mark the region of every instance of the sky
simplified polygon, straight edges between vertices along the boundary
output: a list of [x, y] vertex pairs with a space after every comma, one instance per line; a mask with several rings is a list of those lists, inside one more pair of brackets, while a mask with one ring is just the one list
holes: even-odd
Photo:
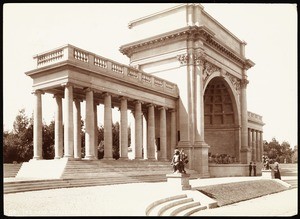
[[[178, 5], [174, 4], [149, 3], [145, 4], [114, 3], [82, 4], [53, 4], [12, 3], [3, 5], [3, 130], [12, 130], [14, 120], [20, 109], [24, 108], [27, 116], [31, 117], [34, 105], [34, 97], [32, 93], [32, 79], [24, 73], [37, 67], [33, 55], [51, 50], [66, 44], [71, 44], [75, 46], [124, 64], [129, 64], [129, 59], [119, 51], [119, 46], [130, 42], [128, 24], [132, 20]], [[246, 41], [246, 57], [254, 62], [255, 66], [247, 71], [249, 83], [247, 87], [247, 103], [248, 111], [261, 115], [265, 124], [263, 138], [268, 142], [275, 138], [280, 143], [287, 141], [293, 147], [298, 144], [297, 92], [297, 4], [217, 4], [201, 4], [207, 12], [227, 29], [240, 39]], [[42, 98], [44, 120], [47, 124], [54, 119], [55, 110], [53, 97], [46, 93]]]

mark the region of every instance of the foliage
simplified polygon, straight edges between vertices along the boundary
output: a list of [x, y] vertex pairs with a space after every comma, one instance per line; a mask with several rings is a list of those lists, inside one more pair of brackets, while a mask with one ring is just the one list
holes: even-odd
[[18, 162], [28, 161], [32, 157], [33, 153], [33, 120], [28, 118], [25, 114], [25, 109], [21, 109], [15, 119], [13, 126], [13, 130], [10, 132], [6, 132], [3, 136], [3, 155], [4, 163], [11, 163], [15, 161]]
[[263, 147], [264, 145], [264, 154], [266, 155], [274, 162], [276, 161], [280, 163], [284, 163], [285, 160], [288, 164], [289, 162], [290, 164], [293, 151], [290, 147], [290, 145], [289, 143], [285, 141], [280, 144], [274, 137], [271, 142], [264, 141]]

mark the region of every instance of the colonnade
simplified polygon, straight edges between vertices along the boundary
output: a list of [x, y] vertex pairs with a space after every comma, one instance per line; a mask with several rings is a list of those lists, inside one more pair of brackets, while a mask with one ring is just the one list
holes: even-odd
[[248, 143], [249, 147], [251, 150], [251, 161], [257, 162], [261, 162], [262, 161], [263, 149], [263, 132], [261, 131], [249, 128], [248, 129]]
[[[81, 159], [81, 137], [80, 133], [81, 129], [81, 109], [80, 104], [84, 99], [86, 103], [85, 132], [85, 155], [83, 159], [91, 160], [98, 159], [97, 153], [98, 149], [98, 140], [97, 135], [98, 131], [97, 120], [97, 107], [99, 102], [95, 101], [94, 92], [91, 88], [82, 89], [85, 95], [85, 99], [74, 97], [73, 92], [74, 84], [67, 83], [63, 85], [64, 89], [65, 109], [65, 117], [63, 121], [63, 112], [62, 101], [63, 95], [59, 94], [54, 95], [56, 105], [55, 120], [55, 160], [63, 157], [73, 159]], [[167, 153], [167, 123], [166, 112], [170, 113], [170, 121], [171, 133], [169, 142], [174, 148], [176, 143], [176, 117], [174, 109], [169, 109], [163, 106], [157, 106], [151, 103], [146, 103], [141, 100], [133, 100], [134, 107], [131, 111], [134, 118], [134, 123], [131, 128], [132, 131], [131, 138], [132, 145], [135, 152], [135, 159], [155, 159], [156, 145], [156, 127], [159, 127], [160, 151], [160, 160], [165, 160], [168, 158]], [[112, 159], [113, 155], [112, 144], [113, 144], [112, 133], [112, 94], [103, 92], [102, 96], [104, 99], [104, 159]], [[37, 90], [34, 92], [35, 98], [34, 123], [34, 154], [33, 159], [43, 159], [42, 152], [42, 95], [45, 91]], [[124, 96], [119, 96], [120, 106], [120, 159], [128, 159], [128, 109], [128, 98]], [[155, 108], [159, 109], [159, 124], [155, 125]], [[146, 108], [146, 112], [142, 112], [142, 107]], [[147, 124], [143, 125], [143, 119]]]

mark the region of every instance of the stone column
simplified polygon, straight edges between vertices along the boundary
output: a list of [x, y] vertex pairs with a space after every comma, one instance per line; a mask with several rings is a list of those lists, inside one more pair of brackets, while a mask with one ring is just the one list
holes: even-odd
[[95, 144], [94, 148], [95, 150], [94, 155], [95, 153], [95, 158], [97, 161], [98, 157], [98, 118], [97, 107], [98, 103], [94, 102], [94, 124], [95, 132], [94, 136], [95, 135], [94, 139], [95, 141], [94, 146]]
[[147, 148], [148, 154], [147, 152], [148, 158], [148, 159], [152, 160], [155, 159], [155, 115], [154, 106], [153, 104], [149, 104], [148, 107], [148, 113], [147, 138]]
[[253, 160], [253, 156], [252, 155], [253, 151], [252, 144], [252, 129], [248, 128], [248, 145], [250, 146], [251, 156], [251, 162]]
[[160, 110], [160, 148], [161, 154], [160, 158], [163, 160], [166, 160], [167, 158], [167, 143], [166, 126], [166, 109], [165, 107], [161, 107]]
[[123, 159], [128, 159], [128, 125], [127, 106], [127, 100], [125, 97], [121, 97], [120, 117], [120, 138], [120, 158]]
[[143, 139], [143, 145], [142, 149], [143, 159], [148, 159], [147, 141], [147, 119], [146, 121], [147, 113], [143, 111], [142, 112], [142, 123], [143, 129], [142, 127]]
[[142, 116], [141, 105], [141, 101], [135, 101], [135, 158], [138, 159], [142, 159]]
[[65, 113], [64, 130], [64, 157], [69, 158], [73, 158], [74, 156], [74, 135], [73, 116], [73, 86], [70, 84], [68, 83], [64, 85], [65, 99], [66, 103], [65, 101], [66, 110], [65, 108], [66, 115]]
[[254, 161], [255, 163], [256, 159], [256, 137], [255, 132], [257, 131], [253, 130], [252, 131], [252, 161]]
[[80, 159], [82, 158], [81, 153], [81, 109], [80, 104], [81, 100], [77, 98], [75, 98], [74, 101], [74, 158], [76, 159]]
[[45, 93], [41, 90], [36, 90], [32, 93], [35, 95], [35, 102], [34, 117], [33, 136], [33, 142], [34, 154], [33, 159], [37, 160], [42, 159], [43, 159], [42, 154], [42, 138], [43, 132], [42, 127], [43, 129], [42, 118], [42, 99], [41, 94], [43, 94]]
[[251, 158], [251, 154], [250, 149], [248, 143], [248, 120], [247, 103], [247, 99], [246, 90], [248, 82], [248, 81], [246, 78], [246, 71], [244, 68], [243, 73], [243, 77], [244, 77], [241, 82], [240, 95], [241, 93], [240, 97], [241, 103], [240, 101], [241, 111], [241, 163], [246, 164], [250, 162]]
[[134, 114], [135, 114], [134, 110], [131, 110], [130, 115], [130, 126], [131, 130], [130, 128], [131, 136], [131, 142], [130, 146], [132, 150], [131, 155], [131, 157], [129, 158], [134, 159], [135, 157], [135, 140], [136, 142], [135, 137], [135, 121]]
[[257, 130], [255, 131], [256, 137], [256, 145], [255, 143], [256, 151], [256, 160], [254, 161], [258, 162], [259, 161], [259, 157], [261, 157], [260, 152], [260, 146], [259, 131]]
[[171, 111], [170, 109], [171, 115], [171, 137], [170, 141], [171, 147], [170, 145], [171, 149], [171, 153], [170, 157], [172, 157], [175, 149], [177, 145], [176, 142], [176, 134], [177, 130], [176, 121], [176, 112], [173, 108]]
[[85, 159], [90, 160], [94, 160], [95, 158], [95, 152], [94, 147], [95, 139], [94, 117], [94, 103], [93, 92], [90, 88], [86, 88], [88, 89], [85, 89], [86, 95], [86, 108], [85, 127], [86, 130], [85, 135]]
[[56, 102], [55, 122], [55, 159], [59, 159], [62, 158], [63, 154], [63, 133], [62, 112], [62, 96], [58, 94], [55, 94], [53, 97], [55, 98]]
[[112, 112], [111, 95], [107, 93], [104, 96], [104, 158], [107, 159], [111, 159], [113, 158], [112, 153]]
[[264, 153], [263, 140], [263, 133], [261, 130], [260, 135], [260, 142], [261, 152], [260, 161], [262, 161], [262, 156]]

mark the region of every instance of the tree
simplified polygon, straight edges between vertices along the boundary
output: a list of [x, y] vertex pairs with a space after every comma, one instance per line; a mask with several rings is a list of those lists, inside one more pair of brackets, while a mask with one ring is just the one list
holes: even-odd
[[3, 155], [5, 164], [6, 163], [10, 163], [16, 161], [16, 162], [20, 162], [27, 161], [32, 158], [33, 152], [33, 119], [28, 119], [28, 118], [25, 114], [25, 109], [21, 109], [16, 117], [16, 118], [13, 124], [13, 130], [10, 132], [6, 132], [4, 136], [3, 143], [4, 141]]
[[276, 161], [282, 163], [287, 162], [291, 162], [292, 150], [289, 143], [285, 141], [280, 144], [274, 137], [271, 142], [264, 141], [264, 154], [266, 154], [272, 161]]

